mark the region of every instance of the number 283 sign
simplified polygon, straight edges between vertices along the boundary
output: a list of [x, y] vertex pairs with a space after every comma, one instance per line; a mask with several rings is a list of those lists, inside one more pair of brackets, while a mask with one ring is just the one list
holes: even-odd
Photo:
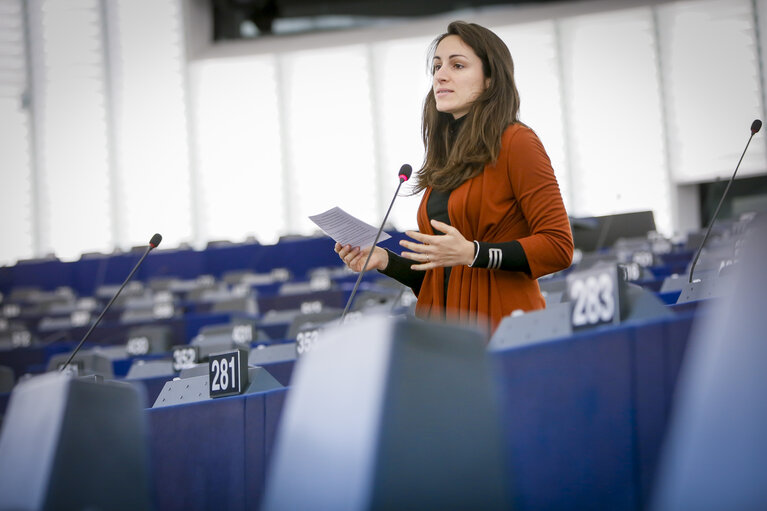
[[568, 275], [567, 280], [567, 290], [569, 298], [573, 305], [571, 322], [574, 330], [590, 328], [604, 324], [618, 324], [620, 320], [620, 310], [617, 265], [606, 265], [595, 267]]

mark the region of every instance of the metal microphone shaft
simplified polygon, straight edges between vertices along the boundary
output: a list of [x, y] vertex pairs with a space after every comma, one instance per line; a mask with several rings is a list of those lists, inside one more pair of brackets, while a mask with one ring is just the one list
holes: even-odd
[[736, 167], [716, 208], [711, 219], [703, 239], [698, 249], [692, 262], [688, 279], [688, 283], [692, 283], [694, 269], [701, 254], [703, 248], [709, 236], [715, 221], [726, 196], [730, 188], [752, 138], [760, 129], [762, 125], [761, 121], [757, 119], [751, 124], [751, 134]]
[[160, 234], [155, 234], [150, 241], [149, 245], [146, 249], [142, 256], [118, 290], [113, 296], [107, 305], [102, 311], [95, 321], [90, 327], [79, 343], [66, 362], [61, 367], [60, 372], [63, 372], [68, 366], [95, 328], [100, 322], [104, 315], [122, 291], [123, 289], [133, 276], [150, 251], [158, 246], [162, 238]]
[[368, 264], [374, 250], [381, 234], [402, 184], [409, 179], [412, 169], [408, 164], [401, 166], [399, 177], [399, 183], [390, 203], [389, 207], [379, 228], [367, 257], [361, 270], [342, 314], [338, 323], [342, 323], [349, 309]]

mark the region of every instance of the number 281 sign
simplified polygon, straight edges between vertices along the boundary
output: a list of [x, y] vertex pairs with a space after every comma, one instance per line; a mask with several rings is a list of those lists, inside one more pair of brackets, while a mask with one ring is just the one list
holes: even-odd
[[610, 265], [598, 266], [570, 274], [567, 278], [567, 290], [569, 298], [573, 305], [571, 321], [574, 330], [590, 328], [605, 324], [618, 324], [620, 320], [620, 309], [617, 265]]
[[210, 384], [209, 393], [211, 398], [241, 394], [248, 384], [247, 359], [246, 351], [238, 349], [230, 352], [217, 354], [209, 356], [209, 380]]

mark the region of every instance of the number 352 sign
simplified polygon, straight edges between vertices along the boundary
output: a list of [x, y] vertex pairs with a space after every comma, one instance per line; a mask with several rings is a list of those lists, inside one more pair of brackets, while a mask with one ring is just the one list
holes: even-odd
[[571, 321], [574, 330], [591, 328], [604, 324], [618, 324], [620, 320], [620, 309], [617, 264], [598, 266], [585, 270], [576, 272], [567, 276], [567, 290], [569, 298], [573, 305]]

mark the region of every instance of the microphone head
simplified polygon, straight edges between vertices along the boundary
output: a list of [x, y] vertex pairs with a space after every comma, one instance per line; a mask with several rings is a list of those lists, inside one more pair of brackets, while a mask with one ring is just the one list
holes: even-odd
[[399, 171], [399, 177], [402, 182], [406, 181], [410, 178], [412, 173], [412, 169], [411, 165], [407, 164], [403, 164]]
[[752, 122], [751, 129], [752, 134], [755, 134], [761, 129], [762, 125], [762, 121], [758, 119], [757, 119]]
[[162, 240], [162, 236], [158, 233], [155, 233], [152, 237], [149, 242], [149, 244], [151, 248], [155, 248], [159, 245]]

